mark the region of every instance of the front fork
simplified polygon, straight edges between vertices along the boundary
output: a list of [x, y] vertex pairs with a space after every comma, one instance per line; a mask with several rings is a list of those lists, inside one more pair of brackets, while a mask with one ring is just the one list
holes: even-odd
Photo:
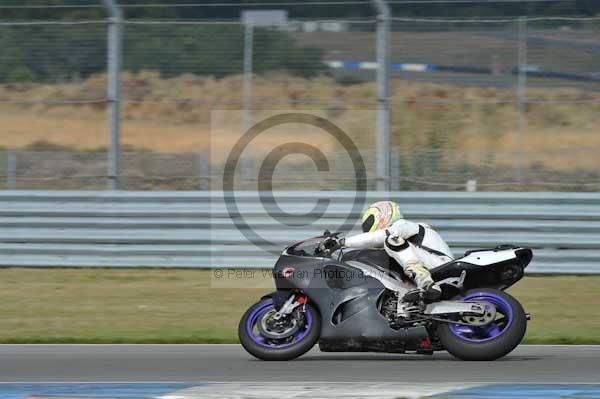
[[306, 295], [300, 292], [277, 291], [273, 293], [262, 298], [264, 299], [270, 297], [273, 301], [276, 312], [272, 317], [277, 320], [290, 314], [297, 308], [302, 305], [304, 311], [308, 299]]
[[301, 306], [305, 307], [307, 301], [307, 297], [302, 294], [292, 294], [286, 301], [283, 305], [272, 317], [277, 320], [290, 314], [297, 308]]

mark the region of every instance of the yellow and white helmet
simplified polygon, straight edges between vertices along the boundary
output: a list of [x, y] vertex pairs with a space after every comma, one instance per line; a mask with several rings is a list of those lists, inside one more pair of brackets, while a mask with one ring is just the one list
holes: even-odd
[[362, 215], [362, 232], [371, 232], [389, 227], [398, 220], [402, 219], [402, 215], [400, 211], [397, 203], [390, 201], [382, 201], [371, 204]]

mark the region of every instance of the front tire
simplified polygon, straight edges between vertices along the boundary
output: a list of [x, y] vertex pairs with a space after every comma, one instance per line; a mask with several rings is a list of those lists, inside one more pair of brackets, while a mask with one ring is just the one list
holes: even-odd
[[321, 324], [321, 319], [317, 310], [310, 304], [305, 304], [304, 321], [304, 325], [287, 338], [280, 340], [267, 339], [256, 326], [268, 312], [274, 311], [273, 301], [269, 298], [253, 304], [241, 318], [238, 328], [238, 335], [241, 344], [248, 353], [260, 359], [270, 361], [279, 361], [290, 360], [302, 355], [311, 349], [317, 342], [320, 336]]
[[437, 329], [438, 336], [445, 349], [454, 356], [462, 360], [483, 361], [495, 360], [506, 355], [519, 345], [526, 331], [527, 323], [527, 316], [521, 304], [514, 298], [505, 292], [494, 289], [472, 289], [460, 298], [463, 300], [484, 301], [492, 303], [496, 308], [497, 313], [501, 316], [488, 325], [480, 327], [472, 327], [449, 323], [439, 323]]

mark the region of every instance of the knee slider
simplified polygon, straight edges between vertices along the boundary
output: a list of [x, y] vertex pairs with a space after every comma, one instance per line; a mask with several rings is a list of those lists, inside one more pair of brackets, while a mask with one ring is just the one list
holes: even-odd
[[405, 270], [410, 272], [418, 276], [425, 275], [425, 276], [429, 276], [430, 274], [429, 270], [425, 267], [421, 261], [417, 260], [412, 260], [414, 261], [409, 261], [404, 268]]
[[425, 267], [421, 261], [410, 261], [404, 268], [405, 274], [410, 278], [414, 280], [418, 287], [433, 283], [430, 271]]

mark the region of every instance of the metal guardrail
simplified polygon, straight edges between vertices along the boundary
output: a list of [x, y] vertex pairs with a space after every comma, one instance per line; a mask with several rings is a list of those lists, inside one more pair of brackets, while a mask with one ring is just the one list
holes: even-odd
[[[0, 191], [0, 266], [86, 267], [93, 266], [118, 267], [270, 267], [277, 256], [251, 244], [247, 237], [249, 231], [236, 227], [240, 217], [231, 218], [221, 192], [127, 192], [27, 191]], [[600, 193], [532, 193], [396, 192], [384, 195], [373, 192], [366, 194], [366, 203], [388, 197], [399, 202], [407, 218], [432, 224], [446, 239], [457, 256], [466, 250], [510, 243], [534, 248], [534, 258], [528, 273], [567, 274], [600, 274]], [[235, 195], [241, 218], [260, 236], [273, 242], [266, 250], [281, 251], [285, 245], [340, 226], [348, 216], [357, 220], [360, 214], [351, 212], [354, 199], [354, 192], [322, 192], [274, 192], [279, 209], [267, 205], [271, 215], [267, 213], [256, 192], [239, 192]], [[307, 215], [319, 197], [326, 198], [330, 201], [324, 216], [311, 224]]]

